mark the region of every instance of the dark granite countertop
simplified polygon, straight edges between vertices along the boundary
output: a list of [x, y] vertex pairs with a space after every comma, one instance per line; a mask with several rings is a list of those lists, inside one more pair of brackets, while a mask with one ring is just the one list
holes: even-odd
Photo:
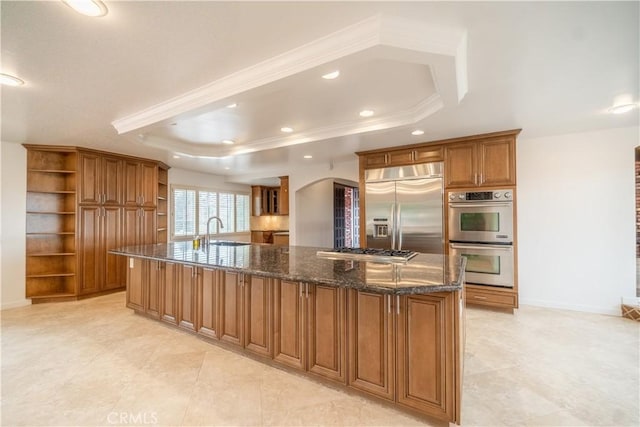
[[211, 245], [208, 251], [203, 248], [194, 250], [190, 241], [155, 245], [131, 246], [109, 251], [114, 254], [193, 265], [206, 268], [211, 267], [288, 280], [331, 285], [383, 293], [400, 294], [423, 294], [437, 292], [462, 290], [463, 284], [464, 258], [430, 254], [419, 254], [405, 264], [397, 263], [380, 263], [365, 261], [335, 260], [316, 256], [316, 252], [327, 248], [296, 246], [249, 245], [237, 246], [221, 246]]

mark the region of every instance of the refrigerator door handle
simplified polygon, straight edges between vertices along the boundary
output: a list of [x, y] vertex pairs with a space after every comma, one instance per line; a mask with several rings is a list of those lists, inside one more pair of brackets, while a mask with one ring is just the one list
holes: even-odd
[[396, 232], [397, 234], [396, 219], [395, 215], [396, 213], [396, 205], [392, 203], [391, 208], [391, 249], [395, 249], [396, 247]]
[[397, 226], [396, 226], [395, 230], [398, 235], [398, 244], [396, 248], [394, 249], [401, 250], [402, 250], [402, 235], [403, 237], [402, 228], [402, 206], [399, 202], [397, 205], [396, 222]]

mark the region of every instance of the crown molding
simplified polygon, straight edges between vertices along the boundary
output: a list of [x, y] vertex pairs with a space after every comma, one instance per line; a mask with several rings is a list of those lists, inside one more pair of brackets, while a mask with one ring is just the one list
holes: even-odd
[[[300, 144], [319, 140], [396, 127], [416, 123], [446, 106], [452, 107], [462, 100], [468, 90], [466, 61], [467, 33], [464, 29], [427, 25], [418, 21], [378, 14], [325, 36], [219, 79], [201, 87], [112, 122], [119, 134], [137, 131], [143, 135], [138, 141], [146, 145], [187, 155], [209, 157], [223, 157]], [[202, 114], [208, 108], [222, 108], [228, 98], [336, 60], [360, 53], [366, 50], [378, 55], [396, 55], [406, 61], [426, 64], [430, 67], [437, 93], [412, 108], [372, 119], [347, 122], [315, 129], [289, 136], [279, 136], [250, 141], [234, 147], [193, 143], [145, 134], [147, 130], [181, 116]]]

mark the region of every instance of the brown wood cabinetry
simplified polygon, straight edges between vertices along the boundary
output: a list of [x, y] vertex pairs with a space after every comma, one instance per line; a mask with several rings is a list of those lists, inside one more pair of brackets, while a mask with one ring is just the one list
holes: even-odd
[[218, 325], [219, 307], [218, 309], [219, 297], [219, 279], [220, 271], [205, 268], [202, 272], [202, 277], [199, 283], [200, 289], [198, 293], [200, 300], [198, 307], [198, 333], [206, 337], [215, 339], [219, 339]]
[[450, 188], [458, 188], [478, 186], [512, 186], [516, 184], [515, 163], [515, 135], [503, 137], [492, 137], [485, 140], [466, 142], [454, 144], [445, 147], [445, 187]]
[[157, 220], [156, 227], [157, 227], [156, 243], [166, 243], [168, 239], [168, 167], [159, 164], [158, 169], [158, 179], [157, 202], [156, 210]]
[[273, 331], [272, 308], [272, 288], [271, 279], [257, 276], [252, 276], [244, 275], [242, 281], [244, 305], [244, 346], [246, 350], [259, 355], [268, 357], [272, 356], [273, 339], [272, 335]]
[[[27, 247], [26, 296], [37, 302], [72, 299], [105, 293], [124, 288], [127, 274], [125, 259], [109, 254], [109, 250], [128, 244], [154, 243], [156, 238], [156, 210], [156, 196], [160, 190], [158, 167], [166, 171], [166, 166], [156, 162], [76, 147], [38, 146], [25, 144], [27, 151]], [[125, 208], [125, 193], [140, 195], [140, 210], [137, 214]], [[130, 191], [126, 173], [128, 164], [137, 164], [134, 189]], [[162, 207], [166, 216], [166, 201]], [[166, 225], [166, 218], [161, 222]]]
[[128, 206], [138, 206], [155, 207], [157, 202], [158, 180], [157, 164], [142, 161], [130, 160], [126, 160], [124, 166], [124, 204]]
[[518, 307], [518, 295], [517, 290], [478, 285], [468, 285], [465, 287], [466, 299], [467, 303], [471, 304], [498, 307], [502, 308], [511, 309]]
[[280, 187], [258, 186], [252, 186], [251, 201], [252, 205], [251, 214], [254, 216], [269, 215], [289, 215], [289, 176], [283, 176], [279, 178], [281, 183]]
[[129, 265], [127, 271], [127, 282], [126, 303], [127, 307], [131, 308], [137, 311], [144, 312], [144, 294], [145, 282], [147, 279], [146, 267], [148, 267], [148, 262], [138, 258], [128, 258]]
[[[127, 258], [127, 306], [141, 313], [156, 316], [156, 310], [149, 307], [158, 304], [161, 319], [184, 329], [270, 359], [279, 364], [333, 381], [429, 416], [460, 423], [460, 395], [463, 346], [463, 304], [461, 292], [448, 292], [419, 295], [394, 296], [318, 284], [302, 283], [243, 274], [238, 272], [199, 268], [167, 262], [163, 277], [161, 261]], [[154, 288], [159, 296], [151, 296]]]
[[162, 299], [161, 292], [164, 288], [166, 273], [165, 269], [166, 265], [163, 261], [151, 260], [149, 262], [149, 278], [147, 282], [147, 292], [145, 292], [144, 305], [144, 311], [150, 316], [157, 319], [160, 318], [161, 306]]
[[280, 201], [279, 208], [279, 215], [289, 215], [289, 176], [280, 176], [280, 188], [279, 197]]
[[113, 289], [122, 288], [125, 282], [124, 271], [124, 258], [108, 253], [108, 250], [120, 247], [122, 240], [122, 210], [116, 206], [80, 206], [80, 229], [78, 235], [78, 240], [80, 251], [80, 265], [81, 279], [79, 283], [79, 294], [88, 294]]
[[351, 290], [349, 294], [349, 309], [348, 330], [347, 334], [349, 338], [349, 385], [355, 388], [389, 400], [393, 400], [395, 390], [394, 371], [394, 317], [391, 312], [392, 296], [368, 292]]
[[244, 335], [242, 294], [243, 278], [241, 273], [222, 271], [220, 285], [220, 321], [219, 325], [220, 339], [232, 344], [243, 346], [243, 341]]
[[364, 169], [387, 167], [407, 165], [431, 162], [443, 161], [443, 150], [442, 146], [432, 145], [388, 150], [376, 150], [365, 153], [356, 153], [361, 155], [364, 162]]
[[304, 370], [331, 380], [346, 382], [346, 361], [345, 290], [329, 286], [309, 284], [282, 280], [275, 284], [274, 313], [274, 360], [280, 363], [297, 369]]

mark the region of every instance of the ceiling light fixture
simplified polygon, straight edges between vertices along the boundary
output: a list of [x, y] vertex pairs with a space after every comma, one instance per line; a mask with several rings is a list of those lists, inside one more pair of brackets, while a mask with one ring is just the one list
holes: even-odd
[[63, 2], [77, 12], [86, 16], [93, 17], [100, 17], [105, 16], [108, 12], [107, 8], [102, 1], [98, 0], [63, 0]]
[[374, 115], [374, 111], [370, 110], [363, 110], [358, 114], [362, 117], [370, 117]]
[[303, 158], [308, 159], [310, 159], [314, 156], [310, 155], [304, 155]]
[[628, 94], [622, 94], [615, 97], [612, 107], [609, 108], [608, 111], [613, 114], [622, 114], [630, 111], [637, 107], [637, 103], [634, 103], [633, 100], [632, 95]]
[[174, 160], [175, 159], [179, 159], [181, 157], [178, 155], [173, 155]]
[[231, 145], [235, 143], [233, 142], [235, 141], [226, 139], [221, 142], [224, 144]]
[[280, 130], [285, 133], [289, 133], [293, 132], [293, 129], [290, 127], [282, 127]]
[[414, 130], [414, 131], [410, 133], [415, 136], [419, 136], [424, 134], [424, 131], [422, 130]]
[[322, 76], [323, 79], [330, 80], [337, 78], [340, 74], [339, 70], [337, 70], [326, 74]]
[[227, 104], [226, 108], [232, 109], [237, 107], [238, 104], [237, 103], [233, 103], [228, 105]]
[[2, 73], [0, 73], [0, 84], [10, 86], [21, 86], [25, 84], [25, 82], [21, 79], [17, 77], [8, 74]]
[[229, 170], [231, 168], [229, 167], [224, 167], [225, 170]]

